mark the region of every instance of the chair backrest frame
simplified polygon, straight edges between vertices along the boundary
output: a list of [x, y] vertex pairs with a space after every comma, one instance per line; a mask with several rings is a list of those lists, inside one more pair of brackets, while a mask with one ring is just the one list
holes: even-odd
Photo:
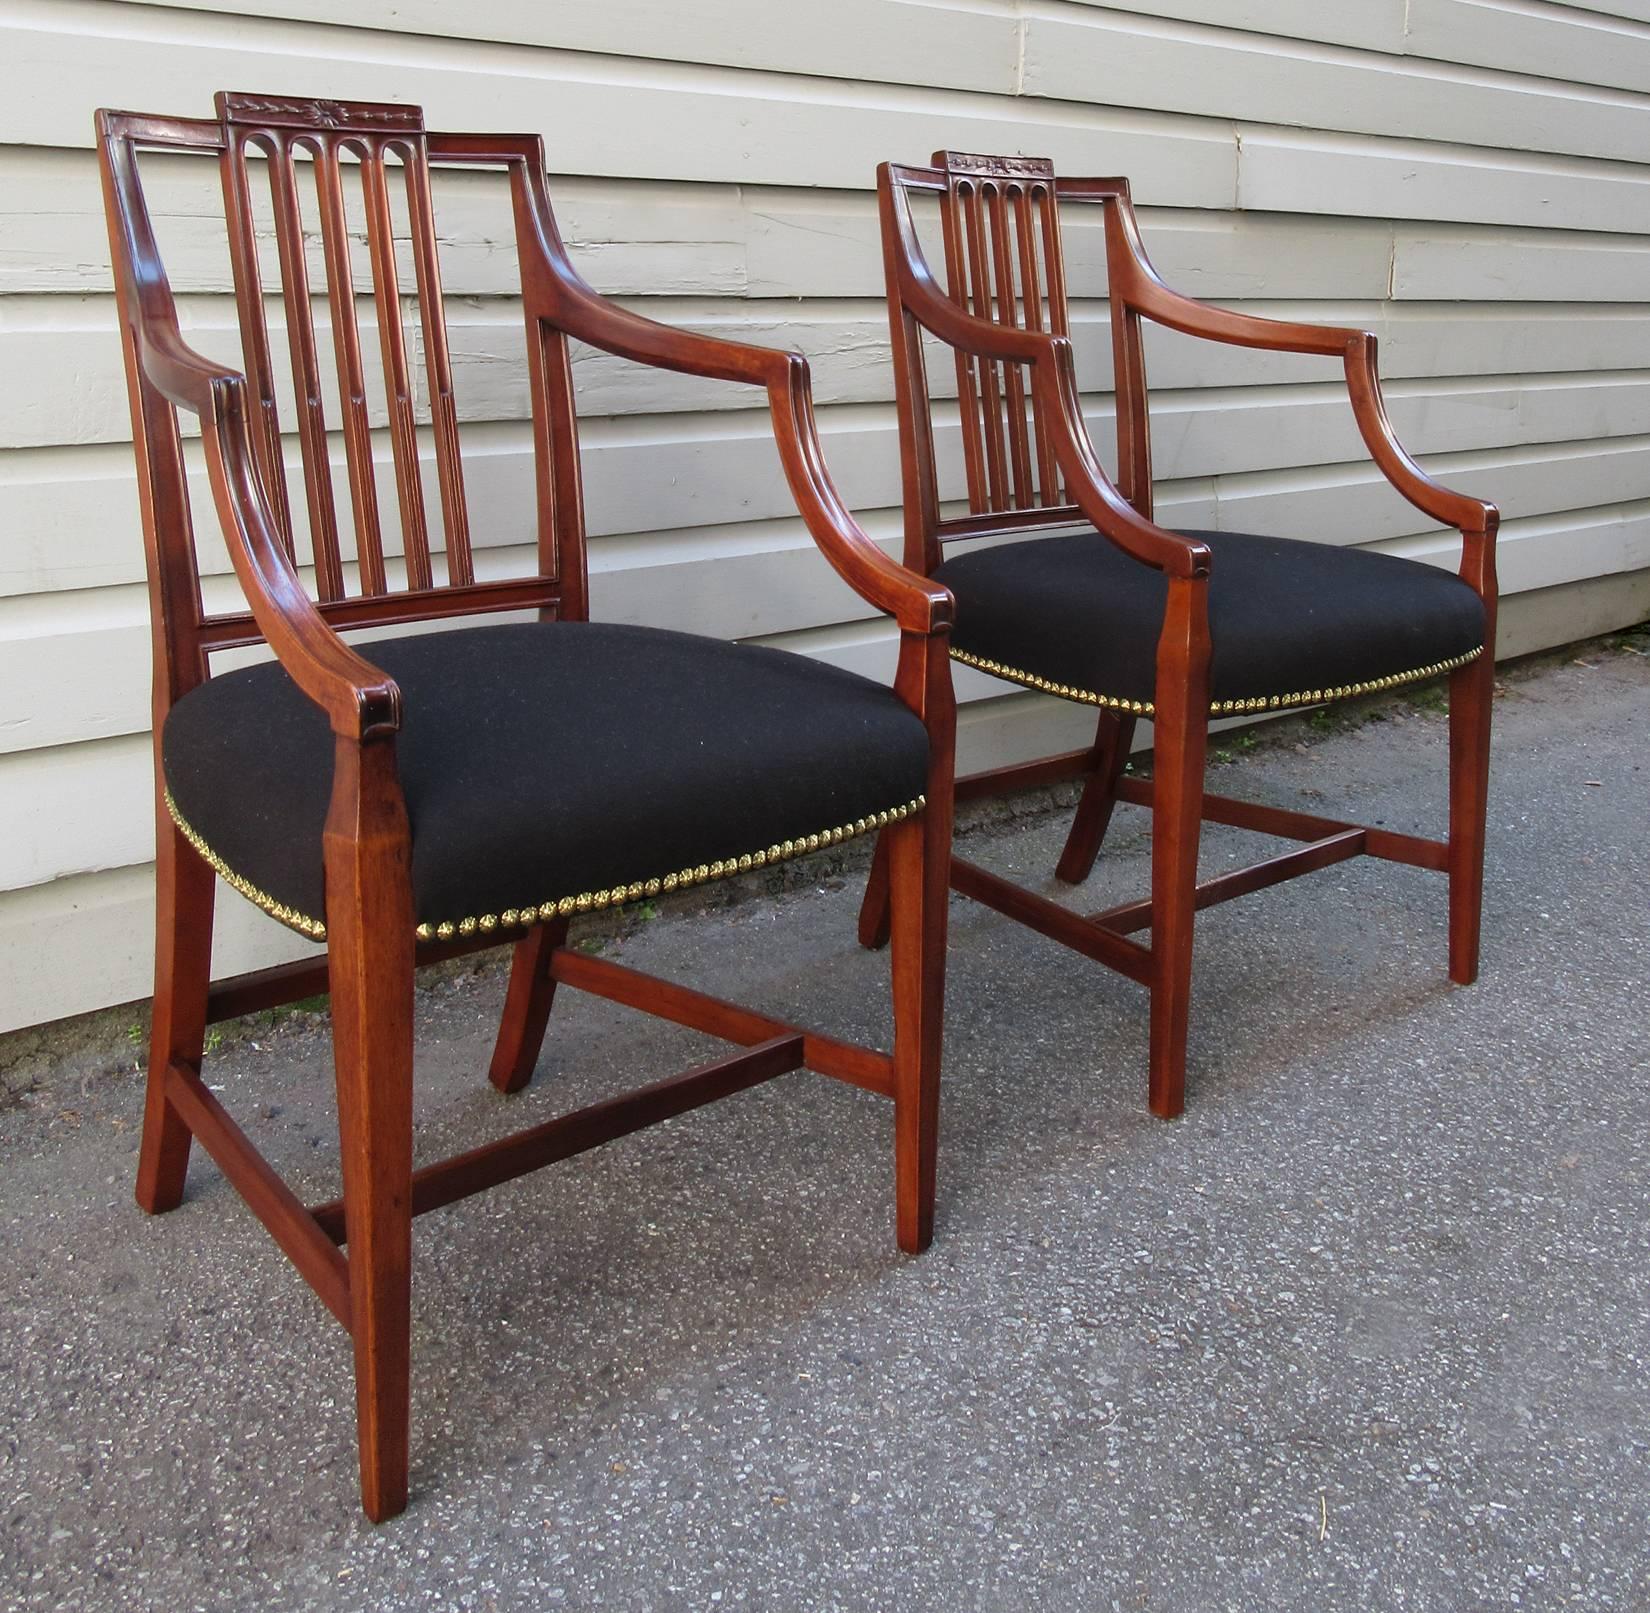
[[[577, 334], [591, 297], [565, 255], [545, 194], [542, 140], [537, 136], [429, 132], [417, 107], [219, 93], [215, 121], [102, 111], [98, 131], [133, 423], [155, 640], [157, 730], [171, 704], [208, 675], [209, 654], [266, 640], [251, 611], [208, 612], [204, 606], [177, 406], [155, 382], [144, 359], [179, 339], [176, 307], [144, 195], [137, 157], [147, 149], [214, 157], [218, 162], [243, 351], [253, 466], [288, 559], [297, 564], [252, 207], [248, 153], [259, 152], [267, 166], [298, 417], [296, 424], [314, 562], [316, 610], [336, 630], [532, 608], [546, 619], [584, 619], [588, 612], [587, 562], [578, 439], [568, 339]], [[432, 165], [497, 168], [509, 176], [522, 275], [535, 468], [537, 570], [530, 576], [478, 582], [470, 539], [429, 178]], [[339, 165], [347, 155], [359, 163], [406, 577], [397, 588], [386, 565]], [[360, 587], [347, 594], [295, 172], [300, 153], [314, 171]], [[406, 187], [447, 567], [446, 581], [435, 579], [424, 505], [420, 446], [397, 276], [389, 187], [396, 166]]]
[[958, 307], [977, 318], [1004, 326], [1068, 337], [1069, 311], [1059, 206], [1066, 203], [1099, 205], [1103, 213], [1113, 354], [1120, 493], [1144, 519], [1152, 518], [1152, 461], [1141, 317], [1129, 296], [1140, 275], [1155, 278], [1146, 260], [1126, 178], [1063, 178], [1047, 159], [986, 156], [941, 150], [927, 167], [885, 163], [878, 174], [884, 205], [883, 238], [905, 488], [906, 564], [928, 574], [939, 564], [942, 543], [991, 533], [1055, 528], [1085, 519], [1059, 478], [1049, 424], [1022, 365], [954, 347], [969, 514], [942, 518], [933, 441], [933, 409], [920, 324], [903, 303], [899, 267], [915, 232], [899, 230], [890, 210], [908, 213], [913, 194], [937, 198], [944, 245], [946, 290]]

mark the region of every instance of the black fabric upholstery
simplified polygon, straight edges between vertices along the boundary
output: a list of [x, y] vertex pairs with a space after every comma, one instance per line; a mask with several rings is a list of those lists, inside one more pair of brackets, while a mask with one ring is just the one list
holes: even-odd
[[[405, 710], [396, 753], [412, 828], [415, 910], [422, 923], [453, 922], [655, 878], [842, 826], [913, 801], [924, 792], [928, 740], [920, 720], [884, 686], [801, 656], [662, 630], [586, 622], [484, 626], [373, 642], [363, 652], [400, 684]], [[174, 706], [163, 733], [164, 775], [177, 812], [229, 870], [275, 901], [319, 920], [325, 915], [321, 838], [333, 773], [328, 723], [277, 664], [264, 664], [213, 677]]]
[[[1448, 572], [1420, 562], [1354, 549], [1232, 532], [1189, 532], [1210, 545], [1211, 704], [1266, 701], [1370, 684], [1468, 655], [1484, 641], [1483, 605], [1469, 585]], [[1168, 591], [1165, 579], [1092, 531], [975, 550], [942, 563], [935, 576], [957, 596], [953, 649], [1050, 682], [1124, 701], [1150, 703], [1154, 698], [1156, 648]]]

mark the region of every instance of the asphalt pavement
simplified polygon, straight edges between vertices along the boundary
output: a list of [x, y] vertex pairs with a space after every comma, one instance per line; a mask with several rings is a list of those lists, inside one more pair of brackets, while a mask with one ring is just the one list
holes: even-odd
[[[381, 1609], [1260, 1610], [1650, 1608], [1650, 671], [1644, 637], [1509, 672], [1498, 707], [1482, 981], [1466, 990], [1447, 983], [1442, 877], [1361, 858], [1209, 912], [1199, 923], [1188, 1113], [1166, 1124], [1145, 1111], [1146, 998], [1138, 988], [973, 904], [953, 901], [937, 1239], [924, 1257], [902, 1258], [892, 1240], [891, 1115], [884, 1101], [803, 1072], [420, 1220], [416, 1231], [413, 1498], [404, 1517], [375, 1529], [358, 1512], [348, 1341], [199, 1151], [182, 1208], [150, 1220], [131, 1201], [142, 1077], [66, 1063], [0, 1112], [0, 1606], [9, 1609]], [[713, 1043], [598, 1001], [564, 992], [532, 1088], [504, 1100], [483, 1079], [504, 977], [492, 966], [420, 990], [419, 1154], [431, 1158], [693, 1062]], [[771, 900], [737, 892], [600, 942], [614, 956], [851, 1036], [886, 1037], [885, 958], [854, 946], [858, 874], [826, 865], [815, 885]], [[1424, 696], [1347, 729], [1326, 718], [1217, 742], [1214, 788], [1423, 832], [1442, 824], [1446, 720]], [[309, 1012], [232, 1035], [207, 1066], [226, 1103], [307, 1200], [331, 1197], [338, 1175], [325, 1018]], [[1075, 894], [1051, 880], [1065, 815], [995, 810], [969, 835], [970, 856], [1093, 909], [1145, 889], [1145, 814], [1122, 808], [1100, 870]], [[1261, 853], [1259, 836], [1211, 830], [1207, 870]]]

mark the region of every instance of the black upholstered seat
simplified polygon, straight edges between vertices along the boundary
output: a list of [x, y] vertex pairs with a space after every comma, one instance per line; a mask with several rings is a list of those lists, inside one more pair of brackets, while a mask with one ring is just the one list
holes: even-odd
[[[1210, 707], [1216, 714], [1313, 704], [1424, 677], [1471, 659], [1484, 643], [1484, 610], [1477, 592], [1452, 573], [1419, 562], [1356, 549], [1231, 532], [1189, 532], [1209, 544], [1214, 557], [1208, 594], [1212, 650]], [[1009, 543], [948, 559], [934, 575], [957, 596], [952, 654], [995, 674], [1089, 703], [1149, 714], [1154, 696], [1156, 647], [1166, 599], [1166, 580], [1094, 532]]]
[[[921, 720], [885, 687], [805, 657], [669, 631], [590, 623], [489, 625], [373, 642], [363, 652], [399, 683], [405, 711], [396, 753], [412, 831], [414, 901], [421, 935], [467, 934], [667, 891], [843, 839], [913, 810], [924, 794], [928, 742]], [[326, 720], [272, 662], [216, 676], [178, 701], [165, 723], [164, 762], [170, 805], [185, 832], [243, 892], [305, 934], [324, 934], [323, 832], [332, 774], [332, 738]]]

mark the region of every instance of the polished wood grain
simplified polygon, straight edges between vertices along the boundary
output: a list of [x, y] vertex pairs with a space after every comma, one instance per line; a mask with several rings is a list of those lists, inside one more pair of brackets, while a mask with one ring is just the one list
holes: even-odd
[[[1150, 987], [1149, 1108], [1165, 1118], [1184, 1108], [1195, 911], [1363, 853], [1449, 874], [1449, 975], [1465, 984], [1478, 970], [1496, 595], [1496, 507], [1430, 479], [1397, 440], [1382, 401], [1373, 334], [1237, 314], [1181, 296], [1160, 279], [1147, 257], [1125, 178], [1063, 178], [1043, 159], [937, 152], [928, 167], [882, 164], [878, 189], [901, 446], [906, 565], [932, 574], [947, 543], [985, 537], [1026, 537], [1084, 522], [1134, 561], [1163, 573], [1167, 599], [1155, 660], [1154, 778], [1124, 776], [1134, 720], [1103, 712], [1090, 750], [957, 781], [958, 799], [1080, 774], [1085, 786], [1055, 873], [1070, 884], [1089, 876], [1118, 801], [1148, 804], [1153, 814], [1151, 896], [1086, 918], [957, 858], [951, 867], [953, 887]], [[1461, 574], [1485, 604], [1487, 653], [1451, 676], [1449, 837], [1435, 841], [1207, 795], [1204, 784], [1211, 644], [1208, 610], [1210, 547], [1153, 522], [1151, 443], [1143, 335], [1148, 320], [1194, 337], [1264, 350], [1331, 356], [1341, 361], [1353, 417], [1371, 458], [1394, 488], [1427, 516], [1462, 533]], [[1107, 474], [1086, 431], [1068, 326], [1059, 205], [1098, 206], [1102, 211], [1115, 382], [1118, 476]], [[923, 344], [925, 334], [951, 347], [957, 372], [968, 512], [942, 514]], [[1198, 885], [1198, 844], [1204, 820], [1310, 841], [1306, 847]], [[888, 939], [889, 849], [879, 844], [861, 910], [858, 935], [870, 947]], [[926, 262], [912, 207], [917, 198], [938, 206], [944, 247], [944, 286]], [[1124, 943], [1123, 931], [1150, 928], [1150, 948]]]
[[[916, 1252], [932, 1237], [955, 717], [946, 644], [952, 600], [944, 587], [890, 560], [856, 523], [833, 486], [820, 448], [807, 365], [800, 355], [673, 329], [606, 301], [573, 270], [555, 222], [537, 136], [432, 133], [413, 106], [220, 93], [213, 120], [101, 112], [96, 123], [131, 407], [151, 602], [156, 745], [171, 706], [210, 675], [213, 655], [265, 642], [334, 732], [331, 796], [325, 831], [327, 958], [210, 981], [213, 872], [172, 825], [157, 787], [157, 962], [153, 1043], [136, 1196], [153, 1213], [179, 1204], [193, 1137], [198, 1137], [353, 1339], [363, 1507], [377, 1521], [408, 1502], [412, 1215], [803, 1066], [892, 1099], [896, 1240]], [[893, 1052], [841, 1041], [567, 949], [565, 919], [517, 939], [489, 1079], [505, 1093], [531, 1078], [559, 984], [594, 992], [727, 1039], [747, 1051], [413, 1171], [413, 978], [418, 965], [505, 941], [489, 937], [417, 944], [411, 888], [411, 834], [396, 764], [402, 693], [342, 632], [527, 610], [544, 620], [582, 621], [589, 613], [585, 522], [570, 344], [576, 341], [639, 363], [758, 389], [796, 507], [817, 546], [841, 579], [898, 625], [896, 691], [928, 732], [927, 807], [891, 835]], [[535, 568], [528, 576], [477, 580], [440, 280], [431, 171], [486, 167], [508, 176], [519, 266], [533, 416]], [[307, 1210], [262, 1159], [200, 1078], [207, 1023], [323, 993], [330, 995], [344, 1192], [337, 1202]], [[244, 374], [208, 360], [185, 342], [145, 199], [138, 154], [153, 150], [215, 164], [237, 297]], [[208, 609], [201, 592], [178, 411], [198, 420], [214, 507], [245, 605]], [[374, 310], [394, 499], [380, 502], [360, 309]], [[259, 248], [270, 234], [293, 383], [295, 421], [283, 424], [266, 311], [273, 296]], [[338, 386], [330, 397], [319, 358], [318, 310], [324, 310]], [[340, 514], [329, 446], [341, 440], [349, 515]], [[404, 323], [409, 295], [418, 301], [422, 376]], [[440, 527], [430, 517], [423, 476], [434, 458]], [[306, 248], [318, 237], [323, 268], [312, 276]], [[290, 430], [299, 450], [290, 473], [282, 447]]]
[[[1366, 853], [1366, 830], [1351, 828], [1255, 864], [1228, 872], [1196, 884], [1193, 905], [1199, 911]], [[1150, 898], [1118, 904], [1089, 916], [1089, 922], [1125, 934], [1152, 926], [1154, 919], [1154, 901]]]
[[519, 1092], [529, 1081], [541, 1050], [553, 1004], [557, 981], [551, 966], [553, 953], [565, 943], [571, 919], [558, 917], [536, 927], [514, 945], [504, 1013], [489, 1070], [489, 1080], [500, 1092]]
[[1137, 720], [1109, 710], [1100, 712], [1095, 743], [1086, 770], [1087, 776], [1067, 839], [1056, 867], [1056, 876], [1066, 883], [1079, 884], [1091, 874], [1117, 801], [1117, 785], [1128, 762]]
[[194, 1069], [175, 1064], [162, 1074], [168, 1097], [176, 1111], [336, 1319], [349, 1329], [353, 1324], [349, 1266], [299, 1200], [264, 1159]]

